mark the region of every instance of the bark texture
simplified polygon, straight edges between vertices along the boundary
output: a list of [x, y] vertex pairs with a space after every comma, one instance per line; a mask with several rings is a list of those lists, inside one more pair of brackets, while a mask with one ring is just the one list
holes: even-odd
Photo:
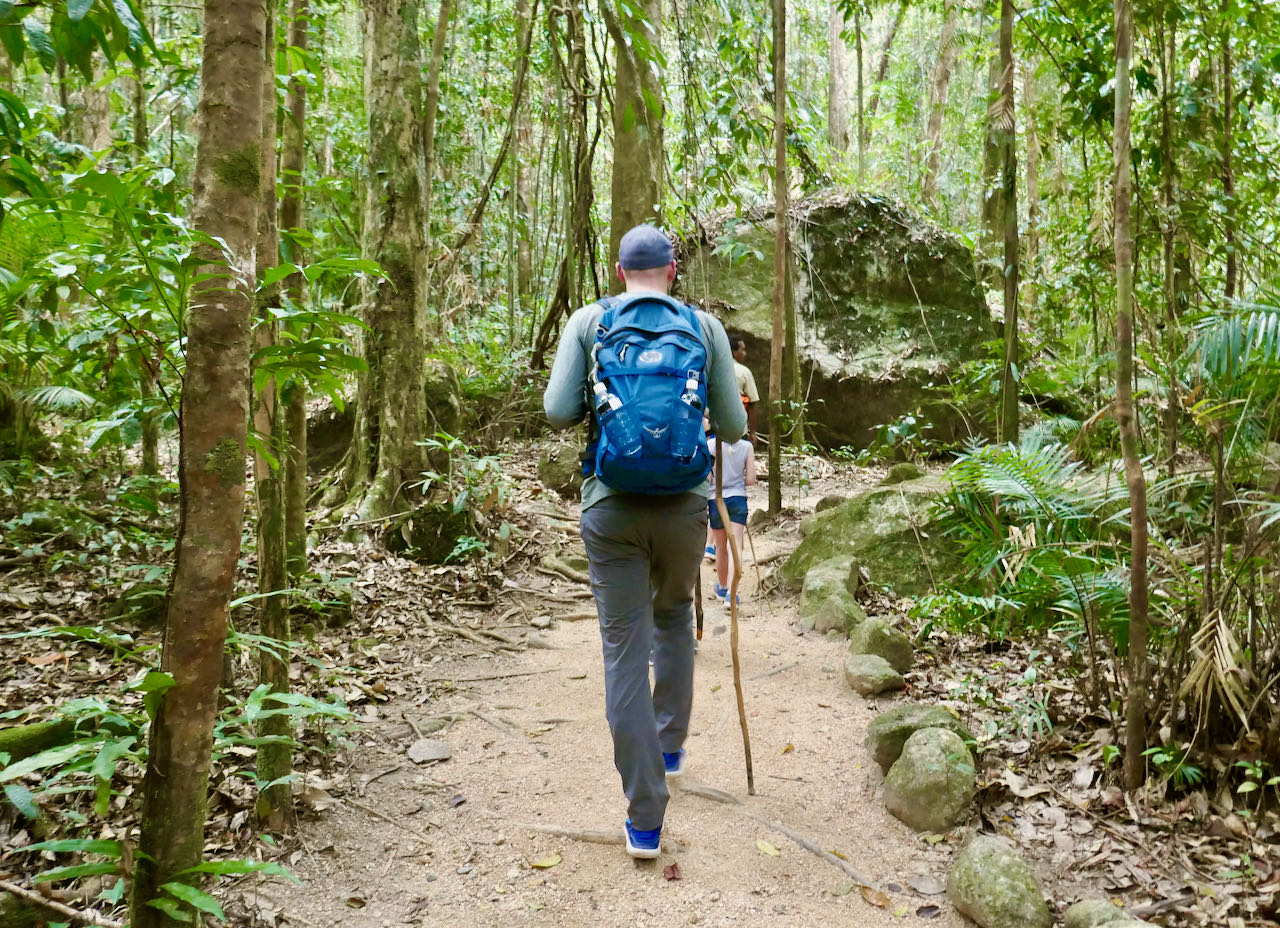
[[[616, 14], [607, 3], [601, 5], [605, 21], [615, 45], [616, 61], [612, 122], [614, 137], [614, 155], [611, 188], [610, 265], [616, 261], [621, 237], [634, 226], [646, 222], [661, 226], [665, 160], [663, 131], [664, 109], [662, 78], [660, 67], [661, 0], [639, 0], [633, 3], [620, 3]], [[615, 277], [612, 281], [615, 292], [622, 287]]]
[[773, 18], [774, 140], [775, 240], [774, 291], [768, 405], [769, 415], [769, 512], [775, 514], [781, 511], [781, 429], [782, 377], [786, 299], [788, 223], [788, 182], [786, 138], [786, 0], [773, 0]]
[[174, 677], [151, 727], [148, 768], [142, 785], [143, 813], [130, 919], [134, 928], [182, 925], [149, 903], [159, 886], [200, 861], [203, 851], [208, 775], [229, 602], [240, 548], [246, 478], [245, 455], [249, 400], [249, 350], [258, 209], [261, 201], [261, 64], [264, 53], [265, 6], [261, 0], [206, 0], [193, 215], [194, 228], [223, 240], [225, 250], [206, 249], [187, 317], [187, 363], [182, 404], [179, 471], [181, 502], [173, 584], [166, 617], [161, 666]]
[[935, 62], [930, 90], [929, 112], [926, 130], [926, 162], [922, 182], [922, 193], [926, 203], [930, 203], [937, 197], [942, 145], [942, 127], [947, 101], [949, 85], [958, 51], [956, 36], [959, 20], [956, 0], [944, 0], [938, 56]]
[[367, 281], [362, 295], [366, 370], [359, 379], [357, 421], [353, 442], [357, 490], [363, 490], [357, 512], [361, 520], [379, 518], [396, 512], [408, 485], [419, 478], [425, 464], [424, 453], [414, 442], [424, 437], [423, 353], [425, 349], [427, 275], [426, 242], [426, 160], [423, 140], [422, 55], [418, 32], [418, 0], [366, 0], [364, 11], [364, 87], [368, 117], [368, 178], [361, 255], [379, 263], [389, 279], [379, 282]]
[[1013, 0], [1002, 0], [999, 39], [1000, 58], [999, 109], [994, 118], [999, 135], [1002, 158], [1001, 185], [1003, 243], [1004, 355], [1001, 383], [1001, 402], [997, 433], [1000, 441], [1016, 444], [1019, 438], [1019, 389], [1017, 379], [1019, 347], [1018, 319], [1019, 261], [1014, 79], [1014, 65], [1012, 53], [1013, 23]]
[[1115, 108], [1113, 152], [1114, 220], [1114, 249], [1116, 269], [1117, 315], [1116, 411], [1131, 512], [1130, 614], [1129, 627], [1129, 685], [1126, 702], [1124, 777], [1126, 790], [1138, 790], [1144, 779], [1145, 722], [1147, 695], [1147, 630], [1148, 608], [1147, 571], [1147, 515], [1146, 488], [1138, 444], [1133, 392], [1133, 244], [1131, 224], [1132, 181], [1131, 174], [1131, 98], [1130, 63], [1132, 47], [1132, 12], [1129, 0], [1114, 0], [1116, 45]]
[[848, 49], [843, 37], [846, 21], [840, 1], [832, 0], [829, 7], [828, 54], [828, 84], [827, 107], [828, 135], [831, 146], [839, 151], [845, 151], [849, 146], [848, 111]]

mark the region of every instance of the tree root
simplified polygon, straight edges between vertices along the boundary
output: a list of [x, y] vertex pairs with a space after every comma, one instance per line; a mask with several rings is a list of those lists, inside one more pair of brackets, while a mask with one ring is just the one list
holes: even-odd
[[79, 911], [54, 900], [46, 898], [40, 894], [24, 888], [6, 880], [0, 880], [0, 889], [9, 893], [18, 898], [57, 913], [75, 922], [90, 926], [100, 926], [100, 928], [124, 928], [123, 923], [100, 916], [95, 913]]
[[[511, 827], [588, 843], [615, 845], [625, 845], [625, 835], [621, 830], [615, 831], [584, 829], [547, 823], [535, 823], [511, 822]], [[672, 855], [683, 849], [677, 842], [664, 839], [661, 843], [661, 850]]]
[[758, 816], [749, 812], [743, 812], [745, 817], [782, 834], [823, 860], [839, 868], [859, 885], [882, 891], [878, 884], [864, 875], [848, 862], [825, 850], [814, 840], [803, 835], [786, 826]]

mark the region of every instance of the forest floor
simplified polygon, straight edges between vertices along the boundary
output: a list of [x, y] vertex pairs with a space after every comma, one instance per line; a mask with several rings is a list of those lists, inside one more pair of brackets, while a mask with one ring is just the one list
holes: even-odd
[[[1222, 790], [1168, 790], [1158, 777], [1133, 797], [1119, 791], [1113, 745], [1119, 720], [1091, 709], [1072, 668], [1080, 661], [1053, 633], [1031, 641], [994, 642], [932, 625], [904, 693], [867, 701], [846, 686], [843, 642], [799, 630], [796, 595], [776, 585], [771, 573], [799, 542], [799, 520], [826, 494], [848, 495], [879, 482], [884, 470], [794, 456], [784, 464], [784, 516], [753, 531], [742, 579], [739, 652], [757, 795], [748, 796], [730, 658], [729, 614], [721, 603], [705, 598], [705, 632], [697, 659], [688, 774], [674, 786], [658, 861], [633, 862], [619, 843], [626, 810], [605, 721], [599, 636], [589, 587], [578, 571], [577, 507], [542, 488], [533, 469], [542, 445], [523, 442], [500, 456], [514, 484], [506, 517], [515, 527], [506, 551], [464, 566], [432, 567], [388, 555], [373, 545], [322, 540], [312, 569], [353, 590], [351, 617], [333, 626], [308, 628], [292, 672], [297, 689], [321, 700], [339, 695], [355, 716], [345, 724], [317, 721], [301, 734], [298, 833], [277, 841], [264, 839], [253, 821], [252, 750], [233, 744], [214, 759], [206, 850], [208, 856], [279, 858], [301, 883], [257, 876], [227, 881], [214, 889], [235, 926], [480, 926], [520, 922], [555, 926], [814, 925], [965, 924], [941, 891], [954, 853], [976, 831], [1002, 835], [1029, 860], [1057, 914], [1077, 899], [1106, 897], [1162, 925], [1276, 926], [1280, 879], [1276, 817], [1253, 817]], [[146, 662], [120, 659], [120, 640], [155, 647], [158, 629], [109, 620], [112, 599], [127, 600], [140, 568], [114, 561], [88, 571], [44, 571], [36, 561], [8, 570], [0, 587], [0, 633], [8, 633], [0, 675], [0, 718], [40, 718], [87, 695], [127, 709], [142, 698], [125, 683]], [[978, 797], [969, 823], [945, 835], [916, 833], [886, 813], [881, 772], [862, 744], [875, 714], [904, 700], [941, 703], [961, 717], [978, 741]], [[24, 781], [59, 824], [54, 834], [128, 839], [136, 823], [137, 763], [121, 763], [108, 816], [93, 813], [93, 793], [30, 776]], [[38, 830], [0, 802], [0, 876], [32, 884], [40, 870], [77, 861], [20, 852]], [[865, 609], [916, 630], [905, 601], [877, 590], [874, 565]], [[253, 687], [253, 651], [242, 642], [233, 649], [237, 695]], [[75, 907], [91, 907], [99, 887], [58, 889], [56, 898]], [[751, 493], [752, 510], [765, 506], [764, 485]], [[235, 624], [251, 629], [249, 607], [240, 608]], [[701, 589], [710, 590], [714, 570], [704, 563]], [[233, 718], [224, 733], [253, 732]], [[251, 556], [241, 581], [252, 590]]]

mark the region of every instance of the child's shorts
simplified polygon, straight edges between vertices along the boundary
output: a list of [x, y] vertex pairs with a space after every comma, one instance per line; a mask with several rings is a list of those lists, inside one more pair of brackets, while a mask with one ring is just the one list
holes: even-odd
[[[746, 496], [725, 497], [724, 502], [731, 522], [746, 526], [747, 521], [748, 508]], [[721, 530], [725, 527], [721, 521], [719, 511], [715, 499], [708, 499], [710, 529]]]

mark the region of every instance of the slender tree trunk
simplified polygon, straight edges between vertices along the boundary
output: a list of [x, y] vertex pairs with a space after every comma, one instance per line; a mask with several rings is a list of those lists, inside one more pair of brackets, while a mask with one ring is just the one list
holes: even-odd
[[[283, 452], [286, 562], [289, 576], [296, 579], [308, 570], [306, 534], [307, 492], [307, 390], [305, 381], [295, 378], [281, 388], [280, 397], [284, 408], [286, 442]], [[304, 228], [304, 187], [306, 128], [308, 98], [306, 80], [292, 74], [287, 89], [281, 162], [282, 192], [280, 203], [280, 225], [290, 261], [300, 266], [306, 262], [299, 234]], [[309, 47], [310, 0], [291, 0], [288, 45], [303, 54]], [[294, 273], [285, 280], [289, 300], [296, 306], [305, 306], [307, 298], [305, 277]]]
[[1130, 62], [1132, 46], [1132, 16], [1130, 0], [1114, 0], [1116, 47], [1114, 146], [1114, 239], [1117, 299], [1117, 375], [1116, 410], [1130, 503], [1131, 541], [1129, 647], [1129, 685], [1126, 704], [1126, 736], [1124, 766], [1125, 789], [1138, 790], [1144, 779], [1145, 720], [1147, 697], [1147, 632], [1148, 610], [1147, 569], [1147, 511], [1145, 479], [1139, 455], [1133, 393], [1133, 246], [1130, 223], [1132, 190], [1130, 121], [1131, 111]]
[[1001, 404], [997, 432], [1000, 441], [1016, 444], [1019, 437], [1019, 394], [1017, 369], [1019, 348], [1018, 323], [1019, 251], [1017, 203], [1017, 189], [1014, 81], [1014, 66], [1012, 54], [1013, 0], [1002, 0], [999, 39], [1001, 70], [1000, 78], [999, 111], [996, 118], [1002, 152], [1003, 260], [1002, 274], [1004, 301], [1004, 359], [1001, 382]]
[[[906, 0], [900, 0], [893, 19], [881, 47], [875, 78], [875, 84], [867, 105], [865, 117], [867, 124], [875, 118], [879, 103], [881, 91], [886, 77], [890, 61], [890, 52], [904, 16], [907, 5]], [[864, 144], [869, 142], [870, 125], [864, 124], [865, 135]]]
[[[259, 594], [272, 594], [258, 600], [259, 633], [282, 643], [292, 640], [287, 598], [279, 592], [288, 588], [285, 548], [285, 509], [282, 462], [272, 463], [260, 450], [254, 454], [255, 495], [257, 511], [257, 585]], [[258, 279], [279, 262], [278, 231], [276, 204], [276, 90], [275, 5], [268, 2], [261, 90], [263, 101], [262, 130], [262, 203], [258, 224]], [[292, 770], [292, 754], [289, 742], [272, 742], [258, 745], [257, 778], [260, 791], [257, 806], [259, 820], [275, 831], [290, 829], [294, 822], [289, 782], [281, 782]], [[254, 427], [260, 439], [278, 454], [283, 451], [284, 425], [275, 379], [270, 377], [257, 394], [254, 410]], [[259, 289], [257, 296], [257, 347], [270, 347], [277, 341], [277, 325], [269, 310], [280, 303], [281, 286], [277, 284]], [[288, 660], [265, 648], [259, 650], [259, 684], [266, 684], [274, 694], [289, 692]], [[292, 732], [287, 714], [266, 716], [257, 724], [258, 737], [290, 739]]]
[[859, 10], [855, 15], [856, 90], [857, 152], [857, 178], [859, 186], [863, 185], [865, 173], [866, 134], [864, 104], [864, 68], [863, 35], [861, 13]]
[[369, 128], [368, 177], [361, 255], [380, 264], [388, 279], [380, 283], [368, 280], [362, 293], [366, 371], [360, 378], [357, 400], [357, 428], [354, 434], [356, 478], [364, 493], [356, 514], [364, 521], [389, 515], [405, 504], [405, 489], [419, 478], [426, 462], [423, 450], [415, 444], [425, 424], [423, 355], [425, 351], [427, 269], [426, 246], [426, 176], [421, 75], [423, 63], [418, 34], [419, 0], [366, 0], [364, 22], [364, 85]]
[[956, 39], [959, 17], [955, 0], [944, 0], [942, 25], [938, 53], [933, 72], [926, 135], [926, 160], [922, 184], [923, 199], [931, 204], [937, 196], [942, 147], [942, 127], [947, 101], [949, 84], [959, 47]]
[[1180, 391], [1176, 362], [1181, 352], [1178, 288], [1177, 240], [1178, 234], [1177, 165], [1173, 142], [1173, 98], [1172, 73], [1176, 65], [1176, 28], [1172, 16], [1168, 20], [1168, 34], [1166, 42], [1166, 20], [1162, 14], [1157, 27], [1161, 89], [1161, 181], [1162, 199], [1161, 224], [1163, 279], [1163, 295], [1166, 323], [1162, 341], [1168, 377], [1166, 404], [1163, 426], [1165, 445], [1164, 454], [1168, 476], [1174, 476], [1180, 424]]
[[[454, 0], [440, 0], [427, 77], [422, 123], [422, 142], [424, 153], [424, 180], [422, 185], [424, 206], [422, 236], [429, 254], [432, 191], [435, 177], [435, 127], [438, 113], [440, 81]], [[443, 318], [439, 309], [435, 316], [435, 329], [438, 336], [443, 330]], [[429, 286], [424, 279], [423, 286]]]
[[998, 123], [1001, 105], [999, 31], [997, 30], [996, 41], [991, 49], [988, 64], [988, 108], [986, 113], [982, 155], [982, 197], [980, 206], [981, 230], [977, 257], [980, 277], [989, 289], [1001, 285], [1003, 276], [1000, 272], [1000, 244], [1002, 240], [1003, 200], [1003, 186], [999, 179], [1002, 161], [1001, 136]]
[[[640, 0], [634, 3], [620, 3], [616, 14], [609, 3], [601, 3], [601, 9], [614, 44], [616, 57], [612, 119], [614, 150], [612, 169], [609, 256], [610, 264], [616, 261], [621, 238], [631, 228], [642, 223], [662, 224], [662, 198], [664, 189], [663, 92], [659, 57], [662, 5], [661, 0]], [[621, 289], [621, 283], [614, 276], [611, 280], [614, 293]]]
[[769, 512], [776, 515], [781, 509], [781, 445], [782, 363], [784, 347], [788, 237], [788, 180], [786, 138], [786, 0], [772, 0], [773, 22], [774, 133], [775, 247], [773, 312], [768, 407], [770, 412], [768, 461], [769, 473]]
[[[515, 250], [516, 258], [515, 274], [514, 311], [518, 316], [528, 310], [527, 303], [532, 281], [532, 240], [535, 226], [531, 210], [531, 173], [525, 162], [532, 148], [532, 127], [531, 106], [525, 105], [517, 110], [515, 139], [512, 160], [514, 173], [513, 220], [512, 224], [516, 240]], [[534, 18], [530, 10], [530, 0], [517, 0], [516, 17], [520, 30], [531, 35], [534, 28]], [[513, 327], [511, 334], [512, 346], [518, 344], [517, 330]]]
[[[195, 279], [187, 322], [187, 357], [181, 416], [179, 477], [181, 498], [174, 573], [165, 624], [160, 668], [173, 678], [151, 726], [147, 769], [142, 786], [142, 819], [131, 906], [132, 928], [174, 928], [184, 923], [147, 904], [158, 895], [159, 887], [202, 860], [208, 777], [227, 618], [239, 553], [244, 510], [246, 434], [249, 406], [249, 357], [257, 216], [261, 194], [261, 63], [263, 59], [265, 10], [262, 0], [206, 0], [192, 225], [204, 235], [218, 237], [223, 248], [199, 247], [203, 265]], [[234, 265], [225, 265], [222, 248]]]
[[1039, 221], [1041, 209], [1040, 180], [1041, 151], [1034, 108], [1036, 97], [1035, 67], [1029, 62], [1023, 71], [1023, 109], [1026, 116], [1026, 147], [1027, 228], [1024, 266], [1028, 272], [1024, 275], [1023, 300], [1026, 310], [1023, 315], [1032, 319], [1036, 319], [1038, 307], [1038, 270], [1040, 241], [1039, 232]]
[[1234, 80], [1233, 75], [1232, 37], [1230, 0], [1220, 0], [1220, 21], [1223, 31], [1222, 44], [1223, 98], [1221, 180], [1223, 190], [1223, 233], [1226, 261], [1224, 284], [1224, 295], [1229, 300], [1234, 299], [1237, 293], [1238, 263], [1236, 237], [1236, 196], [1233, 163]]
[[829, 7], [828, 40], [828, 92], [827, 99], [828, 139], [833, 148], [842, 153], [849, 148], [848, 122], [848, 51], [843, 35], [846, 23], [845, 15], [840, 0], [831, 0]]

